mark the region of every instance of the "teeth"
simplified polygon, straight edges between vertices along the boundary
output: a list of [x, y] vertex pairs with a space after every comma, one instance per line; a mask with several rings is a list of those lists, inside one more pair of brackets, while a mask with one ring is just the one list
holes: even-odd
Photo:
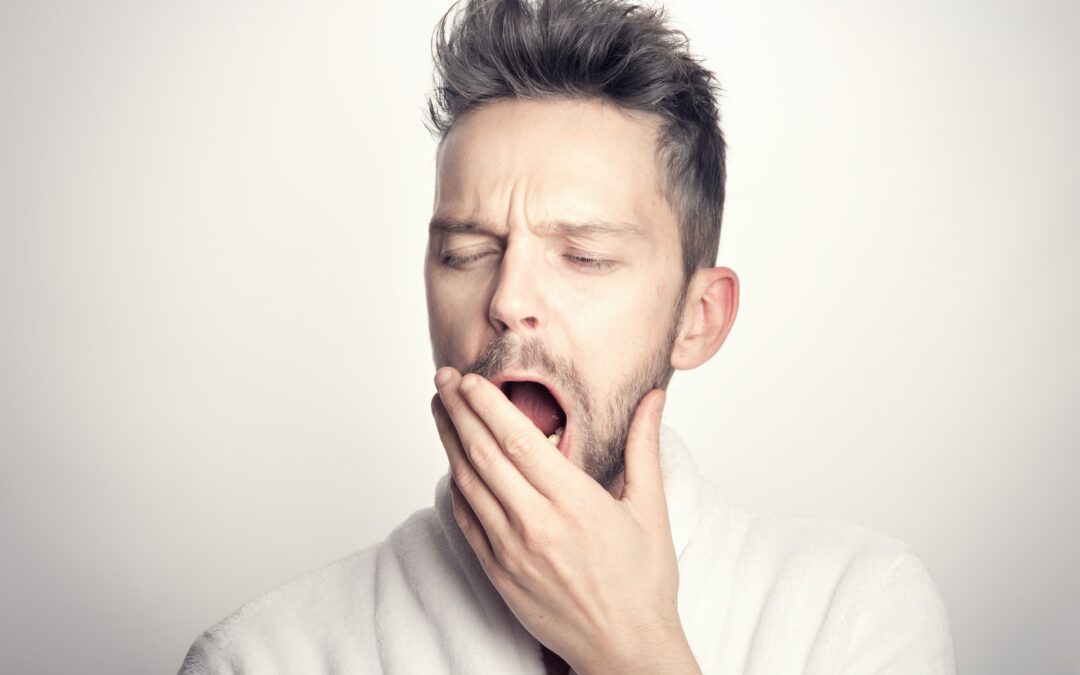
[[552, 435], [548, 436], [548, 439], [552, 444], [557, 446], [561, 439], [562, 434], [564, 433], [564, 427], [559, 427]]

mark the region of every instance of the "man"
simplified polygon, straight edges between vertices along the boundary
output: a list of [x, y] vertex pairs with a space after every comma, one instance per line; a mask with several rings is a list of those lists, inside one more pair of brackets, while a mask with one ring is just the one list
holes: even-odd
[[715, 263], [724, 195], [724, 151], [712, 75], [688, 54], [683, 38], [665, 26], [660, 13], [614, 0], [472, 0], [442, 22], [436, 32], [437, 85], [430, 112], [441, 141], [425, 271], [436, 388], [431, 408], [451, 469], [437, 489], [435, 507], [418, 512], [382, 543], [287, 585], [255, 601], [199, 638], [184, 661], [183, 673], [634, 673], [945, 673], [955, 671], [945, 610], [923, 566], [901, 543], [847, 526], [748, 514], [723, 503], [698, 473], [678, 438], [660, 426], [665, 389], [674, 369], [693, 369], [716, 354], [731, 327], [738, 304], [738, 277]]

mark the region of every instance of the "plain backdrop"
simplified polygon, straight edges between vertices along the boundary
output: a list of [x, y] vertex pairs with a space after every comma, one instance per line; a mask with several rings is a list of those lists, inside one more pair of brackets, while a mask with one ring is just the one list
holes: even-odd
[[[195, 636], [249, 599], [295, 576], [380, 540], [408, 514], [429, 504], [446, 461], [427, 411], [433, 386], [421, 262], [432, 196], [434, 142], [423, 126], [431, 28], [447, 6], [444, 0], [400, 3], [106, 0], [94, 3], [45, 1], [0, 4], [0, 672], [9, 673], [174, 673]], [[720, 262], [737, 270], [743, 282], [742, 311], [728, 342], [712, 363], [674, 379], [666, 418], [733, 502], [755, 509], [808, 514], [869, 525], [908, 541], [926, 562], [949, 607], [962, 674], [1080, 674], [1080, 504], [1080, 226], [1080, 4], [1066, 1], [709, 1], [668, 3], [673, 19], [720, 79], [730, 175]]]

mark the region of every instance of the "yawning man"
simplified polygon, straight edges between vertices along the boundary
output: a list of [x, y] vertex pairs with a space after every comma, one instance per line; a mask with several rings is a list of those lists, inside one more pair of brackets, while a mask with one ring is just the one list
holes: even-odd
[[685, 37], [667, 26], [662, 12], [616, 0], [472, 0], [456, 7], [436, 28], [430, 124], [438, 137], [436, 183], [425, 269], [430, 332], [436, 368], [431, 411], [450, 469], [437, 487], [434, 507], [418, 511], [381, 543], [297, 580], [254, 601], [202, 635], [190, 649], [181, 673], [201, 673], [616, 674], [953, 673], [955, 666], [946, 611], [923, 565], [902, 543], [864, 529], [803, 519], [751, 514], [724, 502], [700, 474], [679, 438], [661, 425], [667, 385], [674, 371], [696, 368], [718, 352], [737, 314], [738, 278], [716, 262], [724, 198], [725, 164], [714, 77], [688, 51]]

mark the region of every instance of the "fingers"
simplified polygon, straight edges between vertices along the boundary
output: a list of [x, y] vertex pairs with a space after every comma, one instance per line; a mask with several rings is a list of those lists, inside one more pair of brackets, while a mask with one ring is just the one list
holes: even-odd
[[578, 490], [592, 489], [597, 486], [552, 444], [524, 413], [514, 406], [496, 386], [484, 378], [476, 375], [467, 375], [461, 381], [460, 392], [473, 410], [484, 423], [500, 447], [524, 477], [540, 494], [553, 501], [560, 495], [572, 494]]
[[484, 421], [471, 407], [460, 390], [461, 376], [453, 368], [442, 368], [436, 374], [436, 385], [439, 391], [439, 397], [448, 414], [468, 466], [459, 466], [461, 474], [458, 484], [465, 496], [473, 506], [482, 523], [487, 524], [485, 507], [473, 501], [470, 491], [473, 483], [482, 482], [501, 506], [504, 514], [514, 523], [520, 523], [525, 514], [534, 513], [541, 496], [510, 460]]
[[654, 507], [665, 506], [660, 461], [659, 440], [661, 420], [667, 394], [663, 390], [653, 389], [643, 397], [637, 408], [629, 430], [625, 454], [625, 483], [621, 499], [632, 501], [643, 501]]
[[479, 511], [485, 514], [485, 523], [489, 523], [492, 529], [491, 535], [500, 527], [504, 527], [508, 519], [500, 503], [474, 469], [466, 456], [457, 433], [440, 398], [437, 394], [432, 400], [432, 409], [439, 435], [449, 460], [453, 486], [460, 491], [473, 507], [470, 512]]
[[453, 478], [450, 482], [450, 493], [453, 513], [459, 528], [475, 553], [482, 566], [487, 572], [491, 576], [495, 560], [493, 549], [485, 530], [476, 515], [474, 510], [462, 493], [455, 480]]

